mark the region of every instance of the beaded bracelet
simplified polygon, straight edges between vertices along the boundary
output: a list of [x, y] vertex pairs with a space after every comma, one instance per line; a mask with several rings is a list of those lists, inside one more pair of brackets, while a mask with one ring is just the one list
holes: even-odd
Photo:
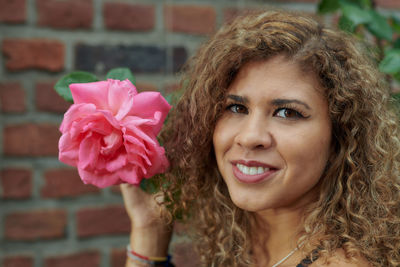
[[171, 256], [169, 255], [165, 257], [149, 257], [141, 255], [132, 250], [129, 244], [127, 246], [127, 256], [132, 260], [138, 263], [145, 264], [143, 265], [150, 266], [156, 266], [173, 267], [174, 265], [170, 262]]

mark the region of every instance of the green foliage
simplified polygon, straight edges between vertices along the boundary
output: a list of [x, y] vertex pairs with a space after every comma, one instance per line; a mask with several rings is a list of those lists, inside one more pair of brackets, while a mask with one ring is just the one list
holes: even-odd
[[381, 62], [380, 63], [379, 68], [382, 72], [390, 74], [395, 74], [400, 72], [400, 49], [396, 48], [398, 49], [392, 49], [385, 51], [385, 56]]
[[395, 100], [399, 103], [400, 103], [400, 93], [396, 93], [398, 94], [394, 94], [392, 95]]
[[160, 186], [160, 182], [163, 178], [163, 175], [159, 174], [147, 179], [142, 179], [140, 183], [140, 188], [144, 191], [148, 193], [153, 194], [159, 191]]
[[400, 19], [394, 14], [385, 15], [376, 10], [374, 0], [320, 0], [318, 7], [319, 14], [339, 13], [340, 17], [338, 25], [340, 29], [355, 34], [358, 38], [362, 38], [372, 43], [377, 49], [379, 67], [380, 71], [386, 74], [389, 81], [394, 80], [400, 81], [400, 38], [395, 39], [396, 33], [400, 35]]
[[88, 72], [80, 71], [76, 71], [68, 74], [64, 76], [56, 83], [54, 87], [57, 93], [67, 101], [73, 104], [73, 100], [69, 85], [73, 83], [83, 83], [94, 82], [98, 81], [97, 77], [95, 75]]
[[106, 79], [111, 79], [118, 80], [122, 81], [127, 79], [131, 81], [131, 83], [135, 85], [136, 83], [135, 77], [134, 76], [130, 70], [131, 69], [125, 68], [113, 68], [115, 69], [111, 69], [106, 75]]
[[366, 24], [368, 31], [377, 37], [377, 38], [386, 40], [390, 42], [391, 41], [392, 41], [393, 32], [392, 28], [389, 24], [387, 18], [377, 12], [373, 10], [370, 11], [371, 16], [371, 20]]
[[318, 6], [318, 12], [322, 14], [324, 14], [336, 11], [338, 8], [339, 10], [339, 1], [337, 0], [323, 0], [325, 1], [321, 1]]

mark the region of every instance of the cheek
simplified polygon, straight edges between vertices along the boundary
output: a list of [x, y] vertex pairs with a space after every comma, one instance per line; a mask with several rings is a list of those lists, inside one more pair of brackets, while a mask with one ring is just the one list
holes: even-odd
[[330, 128], [328, 124], [327, 128], [321, 128], [318, 130], [312, 132], [308, 131], [309, 132], [300, 133], [289, 139], [286, 137], [287, 142], [283, 142], [284, 146], [281, 151], [282, 156], [285, 160], [287, 165], [293, 167], [293, 171], [314, 173], [312, 176], [320, 176], [324, 169], [330, 154], [331, 138]]
[[213, 142], [215, 153], [217, 158], [228, 149], [228, 146], [230, 138], [229, 134], [229, 130], [226, 129], [227, 124], [225, 120], [221, 119], [216, 123], [216, 124], [213, 135]]

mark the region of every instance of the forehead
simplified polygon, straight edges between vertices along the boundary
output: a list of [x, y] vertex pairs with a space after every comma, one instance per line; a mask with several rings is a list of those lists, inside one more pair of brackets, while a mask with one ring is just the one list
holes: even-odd
[[297, 63], [282, 56], [277, 56], [270, 59], [262, 61], [254, 61], [247, 63], [241, 68], [228, 88], [228, 94], [249, 94], [258, 98], [278, 96], [281, 97], [290, 97], [312, 99], [316, 98], [325, 99], [322, 88], [316, 76], [313, 72], [304, 72]]

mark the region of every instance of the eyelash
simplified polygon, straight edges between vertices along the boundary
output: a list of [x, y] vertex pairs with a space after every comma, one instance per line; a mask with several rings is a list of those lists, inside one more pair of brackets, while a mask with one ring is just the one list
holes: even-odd
[[302, 119], [310, 117], [308, 116], [307, 116], [301, 111], [294, 107], [290, 105], [286, 105], [281, 107], [280, 107], [275, 110], [273, 114], [274, 114], [274, 116], [279, 112], [283, 110], [295, 111], [295, 118], [287, 118], [290, 119]]
[[[308, 116], [307, 116], [301, 111], [296, 108], [289, 105], [285, 105], [278, 108], [273, 112], [274, 117], [275, 116], [280, 112], [283, 110], [292, 111], [296, 112], [295, 113], [295, 118], [291, 118], [279, 116], [278, 117], [290, 119], [302, 119], [310, 117]], [[241, 104], [236, 103], [232, 103], [232, 104], [227, 105], [226, 110], [227, 110], [233, 113], [245, 114], [249, 114], [248, 113], [247, 107]], [[239, 107], [245, 109], [245, 112], [240, 112], [232, 110]]]
[[[243, 113], [247, 114], [247, 112], [248, 114], [247, 107], [241, 104], [236, 103], [232, 103], [232, 104], [227, 105], [226, 110], [227, 110], [233, 113]], [[237, 107], [235, 108], [239, 107], [243, 108], [247, 111], [244, 112], [241, 112], [233, 111], [233, 108]]]

